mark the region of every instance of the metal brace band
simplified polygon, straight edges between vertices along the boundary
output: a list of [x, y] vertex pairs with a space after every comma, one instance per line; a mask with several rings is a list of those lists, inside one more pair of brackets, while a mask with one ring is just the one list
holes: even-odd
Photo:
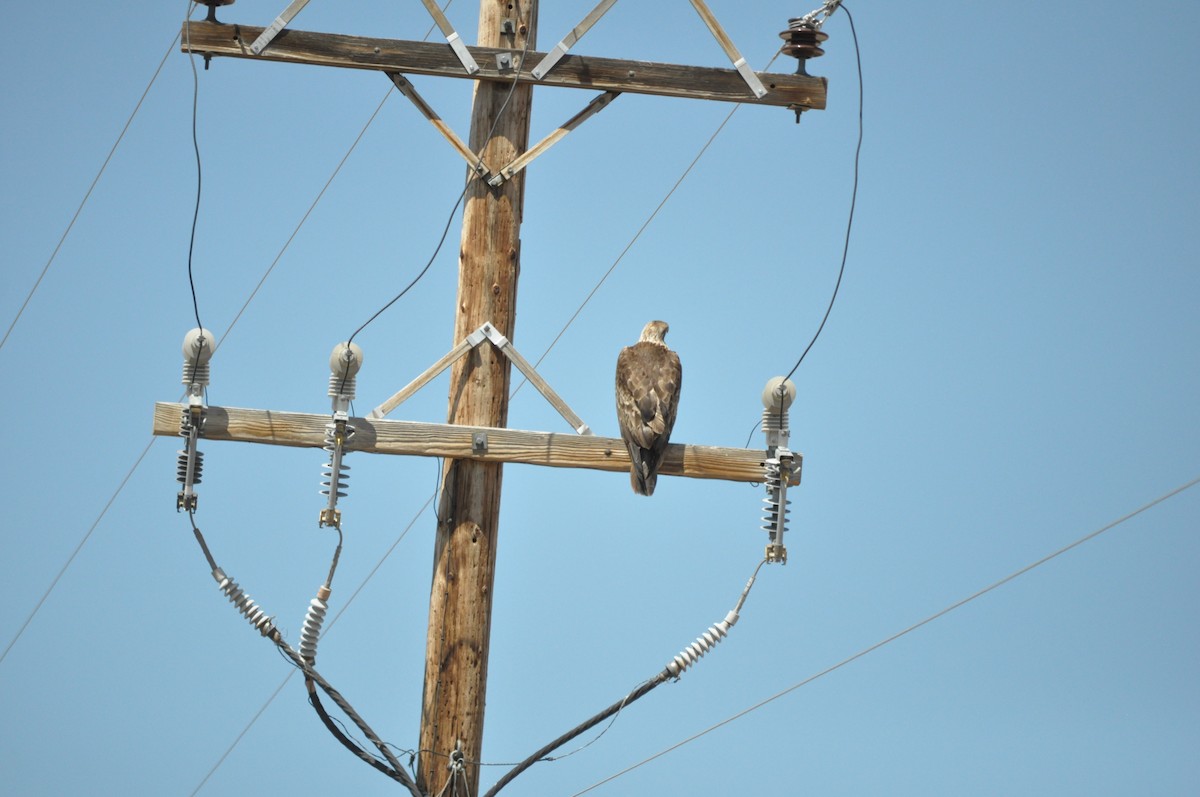
[[690, 0], [693, 6], [722, 48], [734, 66], [757, 98], [761, 98], [766, 95], [767, 91], [755, 73], [746, 63], [744, 59], [714, 15], [703, 0]]
[[260, 55], [269, 44], [307, 4], [310, 0], [293, 0], [269, 27], [265, 28], [259, 36], [251, 45], [250, 49], [253, 54]]
[[753, 69], [749, 66], [744, 57], [740, 57], [734, 62], [734, 66], [741, 75], [756, 97], [760, 98], [766, 95], [767, 91]]
[[479, 71], [479, 67], [454, 29], [442, 10], [434, 0], [421, 0], [445, 37], [452, 50], [468, 74], [473, 75]]
[[490, 325], [485, 324], [467, 335], [466, 339], [466, 343], [472, 348], [476, 347], [489, 337], [485, 331], [490, 329]]
[[474, 74], [478, 72], [480, 68], [467, 49], [461, 38], [456, 32], [452, 32], [447, 38], [447, 41], [453, 51], [463, 65], [468, 74]]
[[532, 70], [532, 74], [535, 79], [540, 80], [548, 73], [578, 40], [614, 5], [617, 0], [601, 0], [593, 10], [558, 43]]

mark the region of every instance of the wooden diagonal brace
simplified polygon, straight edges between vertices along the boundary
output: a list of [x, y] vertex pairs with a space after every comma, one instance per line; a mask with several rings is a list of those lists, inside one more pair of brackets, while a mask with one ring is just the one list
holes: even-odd
[[467, 161], [470, 169], [486, 181], [491, 174], [482, 161], [437, 114], [420, 95], [410, 81], [398, 72], [386, 72], [388, 76], [396, 87], [434, 126], [461, 156]]
[[379, 419], [384, 417], [451, 365], [467, 352], [471, 350], [473, 346], [469, 338], [462, 341], [415, 379], [373, 410], [367, 417], [371, 419]]
[[251, 51], [258, 56], [307, 4], [310, 0], [293, 0], [268, 27], [263, 30], [251, 45]]
[[615, 4], [616, 0], [600, 0], [596, 7], [557, 44], [532, 70], [533, 76], [539, 80], [547, 74], [580, 38]]
[[572, 427], [581, 435], [591, 435], [593, 431], [566, 404], [543, 378], [539, 375], [531, 364], [512, 346], [511, 342], [490, 324], [484, 324], [480, 329], [488, 338], [525, 376]]
[[554, 131], [512, 161], [489, 179], [488, 183], [494, 187], [512, 177], [589, 118], [603, 109], [617, 97], [619, 93], [610, 91], [597, 96], [582, 110]]
[[470, 350], [486, 341], [490, 342], [513, 363], [572, 427], [581, 435], [592, 435], [590, 427], [580, 419], [537, 372], [533, 367], [491, 323], [484, 323], [423, 373], [372, 411], [367, 418], [379, 419], [384, 417]]
[[703, 0], [691, 0], [692, 4], [722, 48], [732, 63], [756, 97], [761, 98], [768, 92], [761, 81], [753, 70], [749, 66], [719, 22]]

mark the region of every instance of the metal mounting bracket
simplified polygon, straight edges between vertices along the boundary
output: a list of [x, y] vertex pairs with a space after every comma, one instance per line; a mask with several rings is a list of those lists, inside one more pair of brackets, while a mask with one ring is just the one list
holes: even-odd
[[594, 9], [560, 41], [532, 70], [532, 74], [535, 79], [541, 80], [582, 36], [615, 4], [617, 0], [601, 0]]
[[470, 53], [442, 10], [434, 0], [421, 0], [446, 39], [452, 50], [464, 67], [467, 73], [473, 75], [479, 71], [479, 66]]
[[[579, 418], [521, 354], [513, 347], [512, 343], [489, 322], [485, 322], [415, 379], [372, 411], [367, 417], [372, 420], [384, 417], [469, 351], [488, 341], [510, 360], [571, 426], [580, 435], [593, 435], [589, 426]], [[476, 440], [473, 445], [478, 446], [481, 442]], [[486, 437], [481, 443], [486, 447]]]
[[733, 64], [734, 68], [740, 73], [752, 92], [757, 98], [761, 98], [768, 93], [757, 75], [749, 66], [716, 18], [703, 0], [691, 0], [691, 3]]

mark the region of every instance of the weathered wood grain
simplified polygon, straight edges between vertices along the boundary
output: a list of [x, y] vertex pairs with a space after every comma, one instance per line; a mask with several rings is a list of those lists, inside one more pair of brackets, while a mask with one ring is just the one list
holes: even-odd
[[[347, 447], [348, 451], [447, 458], [620, 472], [629, 471], [629, 457], [620, 438], [378, 419], [352, 418], [351, 423], [356, 430]], [[211, 406], [207, 409], [203, 439], [317, 448], [323, 446], [328, 415]], [[661, 470], [662, 475], [753, 483], [762, 481], [763, 450], [671, 443]], [[178, 436], [181, 403], [160, 402], [155, 404], [153, 434], [165, 436]], [[487, 450], [476, 450], [475, 434], [486, 434]]]
[[[258, 57], [248, 49], [262, 31], [261, 27], [193, 21], [184, 42], [190, 41], [192, 51], [201, 54], [470, 79], [512, 82], [515, 72], [497, 67], [496, 55], [519, 56], [514, 50], [474, 46], [467, 48], [480, 67], [480, 72], [470, 76], [445, 42], [416, 42], [284, 29]], [[664, 96], [809, 109], [826, 108], [826, 78], [782, 73], [756, 73], [768, 91], [762, 98], [755, 97], [737, 70], [566, 54], [541, 81], [535, 80], [527, 69], [521, 71], [517, 82], [601, 91], [626, 92]], [[546, 53], [529, 51], [525, 63], [531, 66], [540, 62]]]

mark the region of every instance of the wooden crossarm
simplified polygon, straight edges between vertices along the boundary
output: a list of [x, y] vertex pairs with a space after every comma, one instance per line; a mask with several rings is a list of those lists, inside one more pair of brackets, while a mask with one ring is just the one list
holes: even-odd
[[[192, 51], [202, 54], [471, 79], [512, 82], [514, 71], [497, 67], [497, 55], [514, 56], [512, 49], [470, 46], [466, 48], [481, 69], [469, 76], [460, 61], [443, 43], [396, 40], [283, 29], [261, 55], [253, 55], [249, 46], [264, 29], [252, 26], [193, 21], [184, 42], [190, 41]], [[525, 68], [516, 77], [518, 82], [599, 91], [625, 92], [805, 109], [824, 109], [826, 105], [826, 79], [797, 74], [757, 73], [767, 92], [761, 97], [754, 96], [738, 70], [668, 64], [567, 54], [539, 81]], [[530, 50], [525, 59], [527, 65], [537, 65], [547, 54]]]
[[[423, 456], [622, 472], [628, 472], [630, 461], [622, 441], [618, 438], [377, 419], [351, 418], [355, 431], [345, 450], [382, 454]], [[325, 427], [330, 421], [330, 415], [212, 406], [206, 408], [202, 439], [319, 448], [325, 444]], [[764, 451], [671, 443], [659, 473], [663, 475], [754, 483], [762, 481]], [[181, 403], [157, 402], [154, 409], [153, 435], [178, 437]], [[799, 454], [793, 484], [799, 484]]]

